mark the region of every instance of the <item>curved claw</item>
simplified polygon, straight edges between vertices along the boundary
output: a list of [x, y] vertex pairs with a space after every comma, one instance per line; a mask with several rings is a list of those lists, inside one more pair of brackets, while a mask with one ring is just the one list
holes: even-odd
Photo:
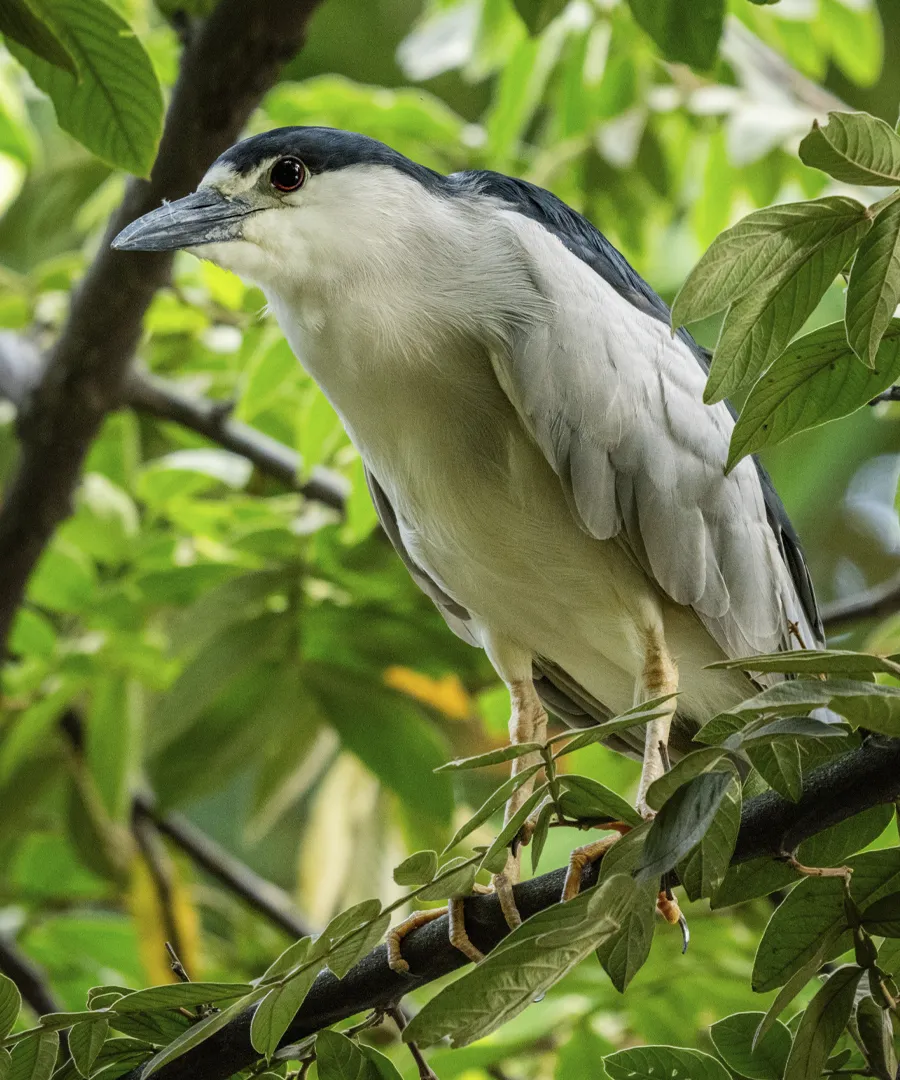
[[682, 949], [682, 955], [686, 954], [690, 943], [690, 930], [686, 919], [683, 913], [680, 913], [678, 923], [682, 933], [683, 944]]

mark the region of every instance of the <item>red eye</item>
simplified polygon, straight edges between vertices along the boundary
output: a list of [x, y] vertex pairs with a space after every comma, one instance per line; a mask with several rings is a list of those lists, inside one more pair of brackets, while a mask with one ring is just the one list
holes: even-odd
[[277, 161], [271, 169], [270, 180], [273, 187], [282, 192], [292, 192], [303, 186], [307, 176], [307, 170], [302, 161], [293, 157], [287, 157]]

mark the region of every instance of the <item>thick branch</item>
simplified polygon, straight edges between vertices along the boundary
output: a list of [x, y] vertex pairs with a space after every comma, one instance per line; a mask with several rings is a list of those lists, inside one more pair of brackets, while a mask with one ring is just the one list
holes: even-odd
[[821, 611], [823, 622], [827, 630], [832, 631], [847, 624], [871, 618], [883, 618], [900, 610], [900, 573], [886, 581], [858, 595], [823, 606]]
[[[803, 798], [796, 805], [769, 791], [745, 805], [733, 863], [765, 855], [776, 855], [799, 844], [803, 840], [867, 808], [900, 798], [900, 740], [870, 740], [863, 748], [812, 771], [806, 779]], [[328, 971], [321, 973], [285, 1036], [284, 1044], [295, 1042], [318, 1030], [365, 1010], [388, 1008], [413, 989], [444, 976], [467, 963], [465, 957], [449, 944], [446, 916], [414, 931], [403, 940], [403, 953], [413, 972], [410, 976], [397, 975], [387, 966], [385, 946], [378, 946], [340, 981]], [[156, 1074], [160, 1080], [223, 1080], [258, 1060], [248, 1038], [252, 1009]], [[474, 944], [487, 953], [509, 933], [495, 896], [473, 896], [465, 902], [465, 924]], [[514, 893], [520, 910], [525, 918], [558, 902], [565, 874], [563, 868], [518, 885]], [[598, 871], [596, 865], [585, 871], [584, 885], [595, 883]], [[132, 1071], [126, 1080], [140, 1080], [141, 1069]]]
[[140, 794], [134, 797], [133, 812], [136, 821], [150, 821], [156, 830], [167, 837], [195, 863], [274, 924], [286, 931], [292, 938], [300, 938], [313, 932], [296, 910], [290, 898], [284, 891], [255, 873], [180, 815], [175, 813], [162, 814], [156, 810], [153, 800], [147, 795]]
[[309, 19], [319, 0], [221, 0], [185, 52], [180, 77], [174, 90], [157, 159], [150, 181], [131, 180], [123, 202], [112, 218], [99, 251], [73, 299], [71, 312], [22, 423], [22, 452], [19, 468], [0, 513], [0, 656], [31, 572], [58, 524], [67, 516], [84, 457], [106, 414], [120, 402], [123, 378], [138, 343], [143, 315], [157, 289], [168, 279], [171, 263], [170, 253], [126, 254], [110, 250], [108, 241], [131, 220], [169, 200], [193, 191], [209, 164], [236, 139], [250, 114], [302, 42]]
[[199, 433], [223, 447], [248, 459], [261, 471], [307, 497], [341, 511], [345, 502], [348, 488], [341, 477], [324, 469], [315, 469], [307, 483], [299, 482], [300, 457], [292, 449], [247, 425], [230, 419], [228, 406], [205, 398], [184, 394], [166, 381], [146, 373], [130, 372], [125, 382], [123, 398], [132, 408], [160, 419], [176, 422]]

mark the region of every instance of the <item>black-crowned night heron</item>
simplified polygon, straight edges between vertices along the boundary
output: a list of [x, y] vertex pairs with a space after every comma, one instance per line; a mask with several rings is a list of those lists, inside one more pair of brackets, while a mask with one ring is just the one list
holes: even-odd
[[[754, 693], [754, 684], [741, 672], [707, 668], [717, 660], [822, 643], [822, 630], [803, 554], [779, 499], [761, 466], [749, 458], [724, 475], [733, 416], [726, 404], [702, 404], [709, 355], [683, 330], [671, 336], [666, 305], [592, 225], [550, 193], [523, 181], [483, 170], [443, 176], [366, 137], [323, 127], [276, 129], [239, 143], [217, 159], [196, 193], [142, 217], [119, 234], [113, 246], [130, 251], [186, 248], [259, 285], [294, 351], [331, 401], [361, 455], [381, 523], [408, 569], [458, 635], [485, 650], [511, 695], [510, 736], [516, 742], [544, 739], [546, 707], [573, 726], [591, 725], [644, 700], [678, 692], [669, 712], [615, 747], [644, 756], [637, 806], [647, 815], [647, 788], [666, 768], [667, 745], [683, 753], [698, 725]], [[519, 874], [513, 857], [496, 881], [510, 923], [517, 921], [509, 884]], [[526, 782], [509, 802], [507, 818], [523, 804], [532, 786]], [[533, 764], [522, 756], [513, 770]]]

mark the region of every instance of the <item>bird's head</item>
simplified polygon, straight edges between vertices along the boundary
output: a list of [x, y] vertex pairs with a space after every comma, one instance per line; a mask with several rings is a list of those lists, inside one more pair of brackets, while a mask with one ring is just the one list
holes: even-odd
[[244, 140], [226, 151], [211, 167], [195, 193], [166, 204], [131, 223], [111, 242], [114, 248], [125, 251], [160, 251], [184, 249], [233, 271], [268, 290], [281, 291], [326, 278], [340, 279], [340, 269], [383, 258], [393, 236], [400, 242], [403, 222], [409, 222], [413, 200], [429, 199], [446, 179], [379, 142], [359, 134], [321, 127], [279, 128]]

